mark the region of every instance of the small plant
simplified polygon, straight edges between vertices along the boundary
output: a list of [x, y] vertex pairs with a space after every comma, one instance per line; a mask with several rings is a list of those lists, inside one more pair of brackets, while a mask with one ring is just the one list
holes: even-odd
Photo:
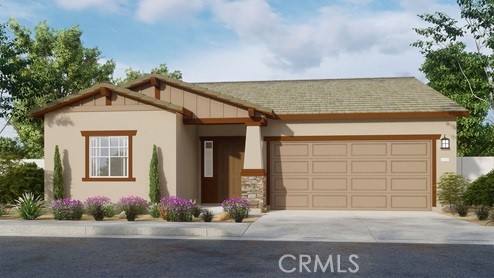
[[100, 196], [96, 196], [86, 199], [84, 205], [86, 213], [92, 215], [96, 221], [102, 221], [106, 217], [113, 217], [115, 214], [115, 210], [114, 205], [108, 197]]
[[479, 206], [475, 211], [476, 216], [477, 214], [478, 220], [486, 220], [488, 218], [490, 210], [490, 208], [486, 206]]
[[43, 214], [43, 202], [41, 196], [36, 196], [31, 193], [24, 193], [19, 199], [15, 201], [16, 207], [20, 216], [26, 220], [32, 220], [36, 219]]
[[247, 218], [250, 210], [250, 202], [247, 200], [242, 198], [235, 197], [231, 198], [230, 198], [223, 201], [222, 206], [224, 211], [229, 213], [230, 217], [232, 217], [235, 221], [236, 222], [242, 222], [244, 218]]
[[464, 176], [451, 172], [446, 172], [441, 176], [440, 180], [437, 185], [438, 190], [438, 199], [442, 205], [447, 204], [449, 205], [450, 212], [453, 213], [453, 206], [462, 202], [466, 189], [469, 183]]
[[196, 202], [196, 200], [192, 200], [194, 201], [191, 201], [193, 205], [192, 209], [192, 213], [195, 218], [199, 217], [201, 213], [201, 209], [199, 205]]
[[53, 214], [55, 220], [80, 220], [84, 212], [84, 206], [81, 201], [69, 198], [55, 200], [52, 206]]
[[153, 203], [149, 206], [149, 210], [148, 210], [150, 214], [153, 218], [159, 218], [160, 216], [160, 205], [157, 203]]
[[170, 196], [168, 197], [163, 197], [160, 202], [162, 210], [164, 210], [163, 215], [166, 215], [166, 220], [172, 222], [187, 222], [192, 221], [192, 213], [193, 205], [191, 201], [177, 196]]
[[204, 222], [211, 222], [214, 216], [214, 212], [212, 210], [204, 209], [203, 209], [201, 213], [201, 218], [202, 218]]
[[459, 215], [459, 216], [463, 217], [467, 216], [470, 207], [467, 205], [463, 203], [461, 203], [454, 206], [455, 210]]
[[144, 199], [140, 197], [136, 196], [129, 196], [125, 197], [122, 197], [119, 201], [117, 205], [118, 209], [125, 212], [126, 217], [127, 221], [134, 221], [137, 216], [138, 215], [146, 212], [149, 206], [149, 203]]

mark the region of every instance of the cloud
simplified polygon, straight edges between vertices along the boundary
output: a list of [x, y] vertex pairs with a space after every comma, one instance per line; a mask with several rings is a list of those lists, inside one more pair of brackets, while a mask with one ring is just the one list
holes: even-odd
[[204, 9], [205, 5], [204, 0], [189, 0], [185, 1], [181, 0], [140, 0], [136, 12], [136, 18], [141, 21], [149, 24], [164, 20], [175, 20], [187, 18], [191, 18], [199, 12]]
[[263, 46], [267, 51], [264, 58], [266, 64], [274, 68], [282, 68], [292, 72], [302, 72], [311, 68], [318, 68], [324, 59], [336, 57], [345, 54], [356, 54], [368, 52], [379, 53], [387, 55], [400, 55], [409, 50], [410, 44], [418, 38], [412, 28], [421, 25], [420, 19], [415, 15], [419, 12], [419, 7], [409, 0], [400, 1], [402, 10], [369, 10], [366, 6], [372, 1], [366, 1], [360, 5], [353, 5], [357, 1], [349, 0], [343, 2], [351, 5], [330, 5], [320, 8], [317, 14], [300, 23], [291, 23], [287, 20], [264, 0], [236, 1], [214, 0], [211, 6], [211, 11], [219, 22], [229, 29], [233, 30], [244, 43]]
[[56, 0], [57, 4], [66, 9], [71, 10], [80, 10], [96, 8], [100, 11], [105, 12], [121, 12], [124, 7], [128, 5], [129, 0]]
[[45, 9], [44, 3], [34, 2], [35, 3], [29, 2], [19, 1], [13, 2], [15, 1], [11, 1], [4, 3], [2, 0], [0, 10], [0, 21], [4, 21], [9, 18], [24, 19], [29, 20], [33, 20], [39, 17], [41, 10]]

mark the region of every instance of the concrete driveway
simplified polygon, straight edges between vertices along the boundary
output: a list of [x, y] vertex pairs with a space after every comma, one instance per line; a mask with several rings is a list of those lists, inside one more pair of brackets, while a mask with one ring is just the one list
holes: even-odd
[[241, 239], [266, 240], [305, 240], [339, 242], [419, 243], [442, 243], [455, 244], [459, 243], [476, 244], [494, 244], [494, 226], [483, 226], [459, 220], [434, 212], [407, 212], [355, 211], [288, 211], [271, 211], [250, 226], [243, 235]]

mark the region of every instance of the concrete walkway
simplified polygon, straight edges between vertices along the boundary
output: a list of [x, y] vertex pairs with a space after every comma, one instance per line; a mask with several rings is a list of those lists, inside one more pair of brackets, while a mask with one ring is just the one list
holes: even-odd
[[180, 238], [250, 240], [313, 241], [336, 242], [413, 243], [469, 244], [487, 244], [494, 245], [494, 226], [483, 226], [459, 220], [434, 212], [387, 212], [365, 211], [271, 211], [253, 223], [205, 223], [201, 222], [183, 223], [175, 223], [156, 221], [138, 221], [134, 222], [120, 221], [66, 221], [44, 220], [29, 221], [21, 220], [0, 220], [0, 236], [33, 236], [56, 237], [99, 237]]

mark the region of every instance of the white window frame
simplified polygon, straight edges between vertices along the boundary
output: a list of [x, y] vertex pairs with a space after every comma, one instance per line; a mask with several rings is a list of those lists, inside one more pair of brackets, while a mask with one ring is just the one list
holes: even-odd
[[[89, 150], [89, 158], [90, 178], [129, 178], [129, 136], [90, 136], [89, 139], [90, 143]], [[121, 158], [124, 162], [122, 171], [123, 175], [112, 175], [112, 158]], [[99, 175], [100, 164], [99, 164], [101, 159], [107, 159], [108, 171], [108, 175]], [[116, 149], [117, 155], [112, 154]], [[102, 143], [106, 139], [107, 144]], [[116, 144], [112, 144], [112, 141], [116, 141]]]

